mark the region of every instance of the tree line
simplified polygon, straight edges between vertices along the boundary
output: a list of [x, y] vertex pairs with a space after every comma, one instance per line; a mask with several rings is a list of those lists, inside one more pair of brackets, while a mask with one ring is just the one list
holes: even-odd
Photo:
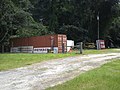
[[15, 36], [20, 37], [24, 37], [37, 36], [51, 34], [66, 34], [68, 38], [73, 40], [76, 42], [84, 41], [85, 42], [94, 42], [97, 38], [97, 30], [98, 24], [97, 17], [99, 12], [100, 34], [100, 39], [108, 40], [112, 40], [112, 41], [116, 46], [120, 46], [120, 4], [119, 0], [1, 0], [0, 5], [0, 43], [3, 44], [9, 44], [8, 42], [11, 37]]

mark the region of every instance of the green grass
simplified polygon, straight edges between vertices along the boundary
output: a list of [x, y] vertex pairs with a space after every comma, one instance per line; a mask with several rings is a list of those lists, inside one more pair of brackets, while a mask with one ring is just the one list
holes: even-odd
[[16, 54], [0, 54], [0, 72], [2, 70], [6, 70], [10, 69], [24, 66], [39, 62], [40, 62], [52, 59], [62, 58], [71, 56], [75, 56], [76, 54], [75, 53], [61, 54], [30, 54], [18, 53]]
[[49, 90], [120, 90], [120, 58], [119, 60], [111, 62], [102, 66], [102, 67], [92, 70], [82, 74], [78, 77], [72, 80], [60, 85], [56, 86], [52, 88], [46, 89]]
[[110, 53], [115, 53], [113, 52], [118, 53], [120, 52], [120, 50], [118, 50], [118, 51], [114, 49], [105, 49], [99, 50], [91, 49], [89, 50], [83, 50], [83, 54], [97, 54]]
[[[31, 64], [44, 61], [52, 59], [61, 58], [73, 56], [79, 55], [81, 54], [76, 54], [76, 52], [70, 52], [72, 53], [60, 54], [30, 54], [20, 53], [6, 54], [0, 54], [0, 71], [2, 70], [6, 70], [15, 68], [22, 67], [27, 65], [31, 65]], [[115, 52], [119, 52], [112, 49], [105, 49], [103, 50], [85, 50], [84, 49], [83, 54], [98, 54], [102, 53]]]

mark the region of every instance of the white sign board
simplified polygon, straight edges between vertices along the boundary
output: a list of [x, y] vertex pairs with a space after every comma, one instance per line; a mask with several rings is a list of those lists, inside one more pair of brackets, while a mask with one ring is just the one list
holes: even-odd
[[[40, 48], [34, 48], [33, 53], [48, 53], [49, 50], [51, 50], [51, 47], [42, 47]], [[58, 53], [58, 47], [54, 47], [53, 50], [54, 48], [53, 52], [55, 53]]]
[[73, 48], [74, 46], [74, 41], [72, 40], [67, 40], [67, 52], [69, 52], [72, 46]]
[[44, 47], [46, 48], [34, 48], [33, 53], [48, 53], [48, 50], [52, 48], [48, 47]]

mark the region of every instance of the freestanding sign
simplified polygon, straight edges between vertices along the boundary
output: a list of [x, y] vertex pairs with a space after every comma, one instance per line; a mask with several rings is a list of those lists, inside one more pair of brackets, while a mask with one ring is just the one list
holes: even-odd
[[99, 50], [100, 49], [105, 49], [105, 41], [103, 40], [96, 40], [97, 49]]

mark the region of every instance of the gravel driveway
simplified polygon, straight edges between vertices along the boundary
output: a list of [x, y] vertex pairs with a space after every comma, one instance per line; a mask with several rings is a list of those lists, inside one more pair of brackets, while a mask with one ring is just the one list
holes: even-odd
[[58, 59], [44, 62], [35, 64], [28, 66], [15, 69], [7, 71], [4, 71], [0, 72], [0, 90], [42, 90], [55, 85], [60, 84], [74, 78], [82, 73], [95, 68], [99, 67], [103, 64], [107, 63], [108, 62], [112, 60], [110, 59], [116, 58], [120, 58], [120, 53], [111, 53], [107, 54], [103, 54], [89, 55], [78, 56], [65, 58], [63, 59]]

